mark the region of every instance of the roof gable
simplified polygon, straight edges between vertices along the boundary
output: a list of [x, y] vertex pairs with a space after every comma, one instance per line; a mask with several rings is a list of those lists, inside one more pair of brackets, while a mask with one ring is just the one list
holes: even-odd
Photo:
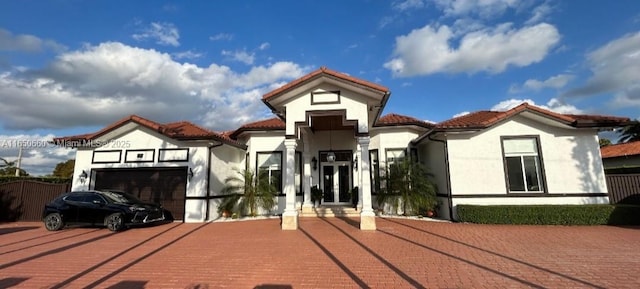
[[176, 140], [217, 140], [238, 147], [244, 146], [228, 136], [224, 134], [214, 132], [186, 121], [174, 122], [165, 124], [161, 124], [136, 115], [130, 115], [111, 124], [102, 129], [97, 132], [93, 133], [55, 138], [53, 140], [54, 143], [64, 146], [78, 147], [88, 143], [92, 140], [95, 140], [128, 124], [134, 123], [163, 135]]
[[263, 101], [268, 101], [296, 87], [304, 84], [322, 76], [327, 76], [341, 81], [358, 85], [384, 93], [388, 93], [389, 89], [383, 86], [361, 79], [350, 76], [346, 74], [335, 71], [323, 66], [322, 67], [308, 74], [290, 82], [274, 90], [263, 95]]
[[527, 103], [524, 103], [506, 111], [480, 111], [471, 113], [445, 121], [439, 123], [434, 126], [436, 130], [476, 129], [483, 129], [488, 128], [521, 113], [529, 113], [563, 124], [573, 127], [580, 128], [593, 127], [591, 128], [608, 127], [616, 127], [625, 125], [630, 121], [629, 118], [597, 115], [582, 115], [562, 114], [550, 111]]

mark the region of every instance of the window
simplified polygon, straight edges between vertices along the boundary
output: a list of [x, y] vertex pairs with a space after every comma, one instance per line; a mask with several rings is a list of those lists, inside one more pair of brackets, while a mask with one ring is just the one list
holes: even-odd
[[274, 186], [279, 193], [282, 193], [282, 152], [269, 152], [265, 153], [259, 152], [257, 155], [257, 175], [259, 179], [262, 175], [268, 177], [269, 183]]
[[505, 162], [505, 169], [507, 177], [507, 184], [510, 192], [543, 192], [544, 190], [540, 157], [538, 146], [538, 141], [536, 137], [530, 137], [526, 138], [503, 138], [502, 140]]
[[380, 190], [381, 186], [380, 179], [380, 169], [378, 151], [377, 149], [375, 150], [371, 150], [369, 151], [370, 157], [369, 162], [370, 160], [370, 175], [372, 187], [372, 193], [376, 193]]
[[387, 149], [386, 152], [386, 163], [388, 168], [393, 164], [402, 162], [405, 159], [406, 155], [406, 150], [404, 149]]

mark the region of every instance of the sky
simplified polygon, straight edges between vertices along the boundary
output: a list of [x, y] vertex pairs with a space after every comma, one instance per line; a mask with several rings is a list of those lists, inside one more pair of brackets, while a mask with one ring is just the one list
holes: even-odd
[[640, 118], [640, 2], [633, 0], [602, 1], [506, 0], [433, 0], [213, 1], [83, 1], [79, 0], [21, 1], [0, 0], [0, 156], [10, 161], [17, 159], [19, 145], [23, 146], [22, 168], [33, 175], [49, 175], [57, 163], [74, 158], [75, 151], [46, 144], [51, 138], [94, 132], [126, 116], [134, 114], [162, 123], [186, 120], [216, 131], [232, 130], [248, 122], [273, 116], [260, 99], [263, 94], [322, 66], [386, 86], [393, 93], [383, 113], [397, 113], [428, 121], [439, 122], [477, 110], [505, 110], [525, 101], [561, 113], [600, 114]]

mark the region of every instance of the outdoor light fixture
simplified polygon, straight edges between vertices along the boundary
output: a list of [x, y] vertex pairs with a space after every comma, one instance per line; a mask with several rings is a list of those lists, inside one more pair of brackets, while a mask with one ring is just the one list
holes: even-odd
[[353, 162], [353, 165], [356, 170], [358, 170], [358, 159], [357, 155], [356, 155]]
[[193, 179], [194, 174], [193, 170], [191, 169], [193, 168], [189, 168], [188, 171], [187, 176], [189, 181], [191, 181], [192, 177]]
[[331, 151], [327, 153], [327, 161], [330, 162], [334, 162], [336, 158], [335, 153], [332, 151]]
[[82, 184], [84, 184], [85, 183], [88, 176], [88, 175], [85, 170], [82, 170], [81, 174], [79, 175], [79, 179]]
[[312, 167], [314, 171], [317, 170], [317, 160], [315, 156], [314, 156], [311, 161], [312, 163]]

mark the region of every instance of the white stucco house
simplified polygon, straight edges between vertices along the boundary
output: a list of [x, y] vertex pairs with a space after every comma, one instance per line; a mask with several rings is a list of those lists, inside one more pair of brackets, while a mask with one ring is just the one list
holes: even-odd
[[414, 158], [429, 168], [439, 188], [440, 216], [455, 220], [455, 207], [460, 204], [571, 204], [608, 203], [607, 192], [597, 136], [598, 131], [626, 124], [629, 118], [588, 115], [563, 115], [525, 104], [507, 111], [480, 111], [435, 124], [396, 114], [380, 116], [390, 96], [389, 88], [323, 67], [262, 96], [263, 103], [275, 113], [273, 118], [247, 124], [231, 132], [214, 132], [188, 122], [162, 124], [137, 116], [126, 117], [95, 133], [57, 138], [53, 142], [64, 146], [77, 148], [73, 185], [73, 190], [118, 188], [129, 191], [143, 198], [160, 202], [173, 213], [175, 218], [190, 222], [203, 222], [219, 218], [217, 209], [225, 179], [239, 169], [268, 172], [279, 192], [276, 213], [282, 216], [282, 229], [297, 229], [299, 213], [311, 207], [310, 188], [315, 185], [324, 190], [324, 205], [350, 206], [349, 191], [358, 187], [357, 209], [362, 230], [375, 230], [374, 199], [387, 165], [403, 158]]

